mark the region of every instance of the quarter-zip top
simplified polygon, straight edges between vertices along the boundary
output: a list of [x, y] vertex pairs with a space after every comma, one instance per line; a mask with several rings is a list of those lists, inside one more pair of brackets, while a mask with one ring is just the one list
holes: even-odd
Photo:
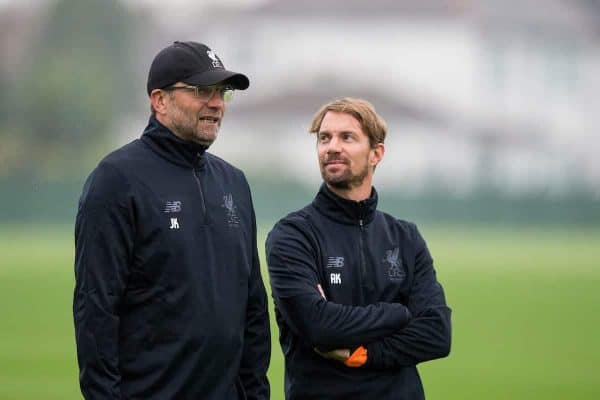
[[[448, 355], [450, 343], [450, 310], [446, 305], [443, 290], [436, 279], [431, 256], [415, 225], [377, 210], [377, 192], [373, 188], [369, 199], [359, 202], [341, 198], [323, 184], [312, 203], [280, 220], [268, 235], [266, 249], [277, 320], [280, 330], [280, 341], [285, 359], [286, 400], [323, 399], [423, 400], [424, 393], [416, 367], [417, 363]], [[360, 368], [351, 368], [340, 362], [327, 359], [315, 353], [314, 348], [324, 351], [347, 348], [353, 350], [360, 346], [366, 347], [368, 359]]]
[[225, 399], [268, 398], [268, 385], [263, 375], [270, 358], [270, 334], [265, 291], [261, 276], [256, 241], [255, 219], [249, 186], [242, 172], [197, 144], [183, 141], [152, 117], [142, 137], [106, 156], [86, 181], [80, 201], [76, 224], [76, 286], [74, 299], [75, 321], [81, 375], [86, 398], [163, 400], [168, 399]]

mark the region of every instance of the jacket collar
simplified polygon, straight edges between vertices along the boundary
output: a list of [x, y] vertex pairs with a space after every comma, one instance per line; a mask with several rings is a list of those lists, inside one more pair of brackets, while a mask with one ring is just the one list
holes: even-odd
[[371, 195], [368, 199], [360, 201], [355, 201], [346, 199], [339, 196], [330, 190], [324, 182], [312, 203], [320, 213], [337, 221], [347, 224], [361, 224], [359, 223], [368, 224], [373, 220], [377, 206], [378, 196], [375, 188], [372, 188]]
[[190, 168], [202, 168], [205, 159], [204, 154], [207, 147], [196, 143], [185, 141], [179, 138], [153, 116], [151, 116], [141, 138], [141, 140], [160, 156], [176, 164]]

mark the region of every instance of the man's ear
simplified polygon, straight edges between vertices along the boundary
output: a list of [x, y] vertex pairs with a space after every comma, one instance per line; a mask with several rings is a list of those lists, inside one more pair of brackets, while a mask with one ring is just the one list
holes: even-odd
[[165, 115], [167, 108], [167, 104], [169, 93], [163, 90], [159, 89], [154, 89], [150, 95], [150, 101], [153, 108], [158, 115]]
[[385, 149], [385, 145], [382, 143], [378, 143], [372, 150], [372, 155], [370, 161], [370, 162], [374, 169], [384, 157]]

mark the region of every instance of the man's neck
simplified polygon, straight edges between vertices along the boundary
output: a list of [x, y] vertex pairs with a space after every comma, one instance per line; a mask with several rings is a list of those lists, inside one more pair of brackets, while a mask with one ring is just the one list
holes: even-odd
[[155, 116], [156, 120], [162, 124], [165, 127], [172, 133], [179, 138], [183, 140], [186, 140], [180, 134], [173, 129], [172, 125], [168, 119], [163, 116], [156, 114]]

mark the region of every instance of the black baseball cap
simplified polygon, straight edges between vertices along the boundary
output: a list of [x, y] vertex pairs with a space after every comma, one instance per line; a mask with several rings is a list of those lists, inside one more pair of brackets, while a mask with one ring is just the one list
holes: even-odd
[[240, 90], [246, 90], [249, 86], [249, 78], [243, 74], [226, 70], [218, 56], [207, 46], [201, 43], [190, 41], [183, 42], [177, 41], [160, 51], [153, 60], [148, 74], [147, 89], [148, 95], [155, 89], [163, 89], [179, 81], [198, 86], [207, 86], [225, 82]]

